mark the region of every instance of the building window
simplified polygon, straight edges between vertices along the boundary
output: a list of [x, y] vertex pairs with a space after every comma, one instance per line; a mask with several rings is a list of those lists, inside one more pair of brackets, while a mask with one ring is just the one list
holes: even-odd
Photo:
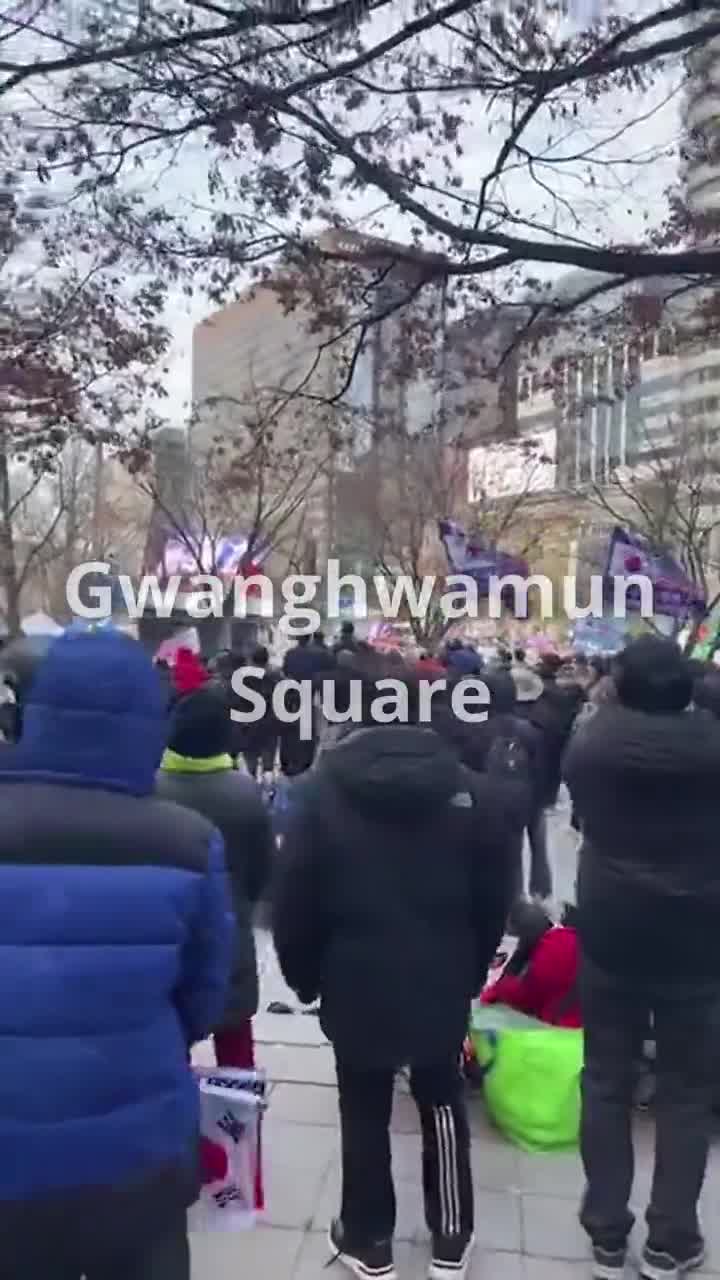
[[654, 331], [644, 335], [642, 341], [642, 358], [645, 360], [652, 360], [657, 355], [657, 333]]
[[675, 354], [676, 347], [675, 334], [674, 330], [670, 327], [665, 327], [660, 330], [657, 336], [657, 354], [660, 356], [666, 356]]
[[626, 381], [626, 418], [624, 452], [624, 461], [628, 461], [637, 455], [641, 448], [642, 427], [643, 421], [641, 403], [640, 353], [636, 345], [632, 344], [628, 350]]
[[610, 380], [610, 357], [606, 351], [597, 359], [596, 366], [596, 453], [595, 476], [600, 483], [605, 483], [608, 478], [610, 434], [612, 399]]

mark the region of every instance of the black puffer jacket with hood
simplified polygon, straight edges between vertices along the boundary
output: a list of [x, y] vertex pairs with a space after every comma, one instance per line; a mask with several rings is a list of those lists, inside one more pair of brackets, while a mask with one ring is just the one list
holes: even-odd
[[579, 929], [583, 947], [591, 960], [610, 973], [661, 982], [720, 980], [720, 722], [702, 721], [695, 713], [650, 714], [620, 706], [604, 705], [578, 727], [566, 755], [564, 770], [583, 832], [578, 885]]
[[467, 1027], [470, 1001], [483, 983], [503, 930], [512, 892], [512, 842], [484, 778], [470, 774], [434, 730], [408, 725], [376, 726], [354, 730], [323, 755], [303, 786], [303, 795], [284, 847], [275, 898], [274, 919], [275, 944], [286, 980], [306, 1002], [321, 996], [321, 1025], [341, 1056], [367, 1066], [396, 1066], [441, 1061], [459, 1051]]

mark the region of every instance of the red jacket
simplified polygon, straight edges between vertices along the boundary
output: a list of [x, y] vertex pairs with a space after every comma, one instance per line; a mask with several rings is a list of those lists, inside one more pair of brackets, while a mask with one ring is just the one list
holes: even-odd
[[582, 1028], [582, 1018], [577, 987], [579, 948], [576, 930], [569, 927], [560, 926], [549, 929], [536, 946], [526, 969], [522, 975], [504, 974], [481, 994], [482, 1003], [501, 1003], [552, 1025], [570, 1028]]

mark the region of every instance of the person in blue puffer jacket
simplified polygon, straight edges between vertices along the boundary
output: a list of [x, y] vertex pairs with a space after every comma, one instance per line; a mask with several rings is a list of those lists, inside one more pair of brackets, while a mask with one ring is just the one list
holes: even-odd
[[155, 776], [168, 734], [165, 701], [158, 677], [140, 644], [115, 631], [66, 633], [52, 644], [25, 692], [20, 741], [1, 754], [0, 780], [0, 1279], [12, 1280], [188, 1280], [187, 1208], [197, 1196], [199, 1099], [189, 1064], [189, 1048], [216, 1026], [225, 1007], [233, 927], [221, 837], [205, 818], [154, 796]]

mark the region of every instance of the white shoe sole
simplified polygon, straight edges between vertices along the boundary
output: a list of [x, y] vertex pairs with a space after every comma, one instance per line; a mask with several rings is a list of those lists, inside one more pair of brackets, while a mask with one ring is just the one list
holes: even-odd
[[624, 1280], [625, 1272], [625, 1266], [619, 1267], [594, 1263], [592, 1270], [592, 1274], [593, 1280]]
[[703, 1253], [685, 1263], [680, 1265], [673, 1271], [654, 1266], [646, 1262], [641, 1263], [640, 1280], [682, 1280], [682, 1277], [702, 1268], [706, 1260], [706, 1254], [704, 1250]]
[[374, 1269], [368, 1267], [358, 1259], [350, 1255], [339, 1252], [330, 1234], [328, 1234], [328, 1245], [333, 1255], [331, 1262], [337, 1262], [362, 1280], [398, 1280], [397, 1273], [393, 1265], [384, 1268]]
[[469, 1241], [462, 1259], [456, 1263], [432, 1260], [428, 1272], [428, 1280], [464, 1280], [468, 1270], [475, 1246], [475, 1238], [474, 1235]]

